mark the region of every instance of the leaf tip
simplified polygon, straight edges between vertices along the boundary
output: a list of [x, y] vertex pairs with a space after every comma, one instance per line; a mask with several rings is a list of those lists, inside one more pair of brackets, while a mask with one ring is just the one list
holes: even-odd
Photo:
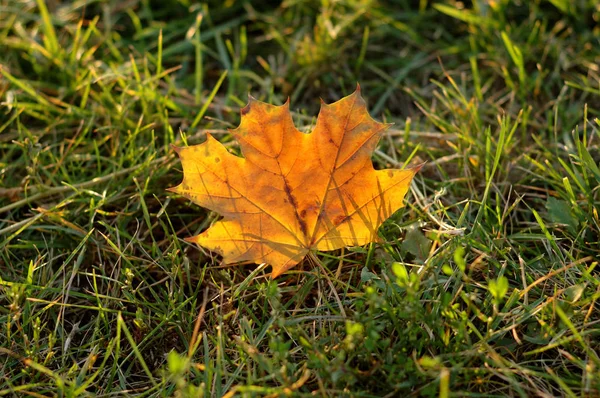
[[241, 116], [244, 116], [249, 113], [251, 108], [251, 104], [253, 100], [249, 100], [248, 104], [242, 108], [241, 107], [241, 111], [240, 109]]
[[410, 170], [414, 171], [414, 174], [418, 173], [426, 164], [428, 162], [424, 161], [426, 162], [423, 162], [410, 168]]
[[242, 116], [243, 116], [250, 112], [252, 104], [252, 103], [257, 102], [259, 101], [249, 93], [247, 95], [248, 99], [248, 103], [243, 107], [240, 110]]
[[271, 280], [273, 280], [280, 276], [284, 271], [278, 268], [272, 267], [272, 271], [270, 275]]
[[193, 236], [189, 237], [185, 237], [184, 240], [185, 241], [191, 243], [197, 243], [197, 237], [199, 236]]

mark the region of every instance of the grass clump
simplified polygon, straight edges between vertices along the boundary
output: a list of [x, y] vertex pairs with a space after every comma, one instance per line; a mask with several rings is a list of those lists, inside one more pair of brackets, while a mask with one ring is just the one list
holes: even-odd
[[[0, 0], [0, 395], [290, 396], [394, 396], [405, 394], [432, 396], [596, 396], [600, 391], [598, 259], [600, 255], [599, 189], [600, 9], [595, 1], [397, 2], [336, 2], [286, 1], [273, 5], [244, 2], [134, 1], [129, 2]], [[321, 97], [328, 102], [351, 92], [358, 80], [374, 117], [395, 122], [373, 158], [381, 168], [428, 161], [414, 181], [406, 206], [380, 229], [386, 243], [316, 255], [321, 266], [305, 265], [272, 282], [264, 266], [220, 267], [218, 259], [181, 240], [207, 227], [215, 218], [164, 190], [180, 181], [180, 166], [169, 145], [202, 142], [207, 131], [236, 150], [227, 129], [236, 125], [247, 94], [277, 104], [290, 97], [296, 124], [310, 129]]]

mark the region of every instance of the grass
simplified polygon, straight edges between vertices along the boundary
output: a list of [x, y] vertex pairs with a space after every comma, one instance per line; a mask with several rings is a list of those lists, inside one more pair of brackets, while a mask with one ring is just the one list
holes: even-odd
[[[600, 167], [600, 8], [594, 0], [476, 1], [287, 1], [273, 5], [231, 1], [86, 1], [0, 0], [0, 396], [278, 396], [598, 396], [600, 392], [600, 273]], [[378, 168], [427, 162], [414, 181], [404, 207], [379, 230], [386, 243], [316, 254], [323, 267], [301, 266], [272, 282], [266, 266], [221, 266], [218, 258], [182, 241], [213, 223], [215, 216], [164, 190], [181, 181], [181, 166], [169, 144], [200, 143], [208, 131], [236, 151], [227, 128], [236, 126], [248, 94], [278, 105], [290, 97], [297, 127], [313, 126], [320, 97], [329, 102], [351, 93], [359, 81], [374, 117], [395, 123], [373, 157]]]

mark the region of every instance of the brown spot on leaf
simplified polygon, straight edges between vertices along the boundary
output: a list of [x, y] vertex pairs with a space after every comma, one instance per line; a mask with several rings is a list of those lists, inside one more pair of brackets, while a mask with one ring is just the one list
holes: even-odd
[[291, 189], [288, 184], [284, 179], [284, 191], [285, 191], [290, 202], [294, 209], [296, 219], [303, 234], [306, 236], [307, 232], [307, 227], [306, 222], [302, 219], [298, 213], [298, 203], [296, 197], [292, 194]]
[[306, 222], [302, 219], [298, 219], [299, 225], [302, 232], [306, 237], [307, 234], [307, 227]]
[[338, 225], [346, 221], [350, 218], [349, 216], [339, 215], [334, 220], [334, 225]]

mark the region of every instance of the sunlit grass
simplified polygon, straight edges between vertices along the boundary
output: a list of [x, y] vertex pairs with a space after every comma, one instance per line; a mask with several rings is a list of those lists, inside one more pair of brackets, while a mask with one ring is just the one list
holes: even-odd
[[[235, 2], [128, 2], [0, 0], [0, 394], [56, 395], [241, 396], [501, 396], [596, 396], [600, 390], [598, 261], [600, 257], [599, 30], [600, 9], [595, 1], [512, 2], [437, 2], [283, 2], [279, 8]], [[351, 93], [359, 81], [375, 118], [394, 123], [373, 157], [378, 168], [426, 163], [413, 183], [405, 207], [379, 230], [384, 243], [320, 254], [272, 282], [267, 266], [221, 266], [218, 258], [181, 240], [205, 229], [217, 218], [164, 189], [181, 181], [181, 167], [169, 145], [202, 142], [207, 130], [237, 154], [238, 149], [227, 129], [237, 125], [248, 94], [278, 105], [290, 98], [295, 124], [302, 129], [313, 127], [320, 97], [329, 102]]]

